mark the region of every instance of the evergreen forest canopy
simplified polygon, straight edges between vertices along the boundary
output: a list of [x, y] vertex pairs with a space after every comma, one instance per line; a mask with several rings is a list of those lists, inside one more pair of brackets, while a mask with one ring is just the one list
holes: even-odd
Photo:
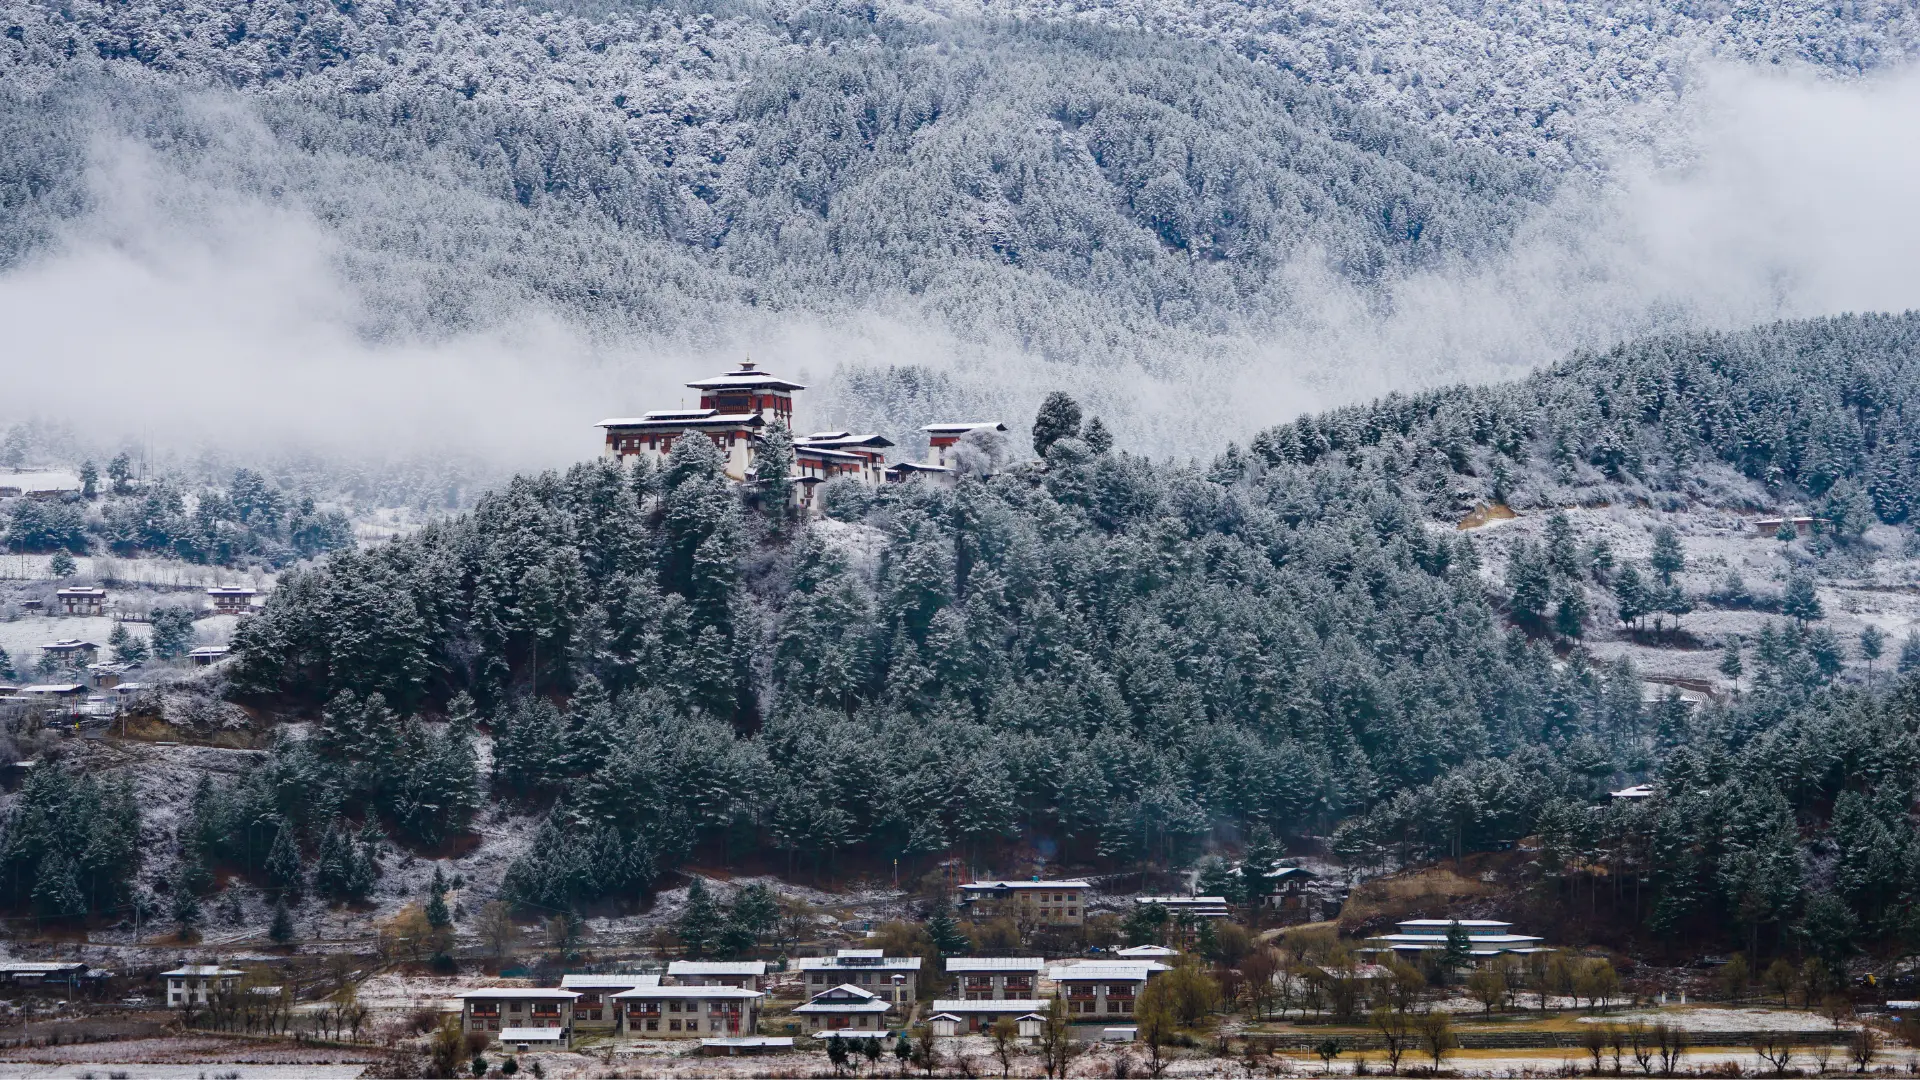
[[[1648, 926], [1664, 933], [1736, 924], [1754, 938], [1795, 928], [1818, 950], [1850, 948], [1861, 933], [1906, 934], [1920, 874], [1910, 803], [1919, 768], [1920, 682], [1870, 688], [1838, 678], [1840, 647], [1809, 609], [1761, 635], [1741, 698], [1693, 712], [1675, 699], [1645, 704], [1634, 672], [1583, 662], [1577, 637], [1613, 612], [1602, 602], [1546, 623], [1511, 565], [1504, 583], [1484, 575], [1472, 542], [1449, 526], [1462, 500], [1501, 498], [1535, 510], [1582, 501], [1818, 503], [1835, 521], [1816, 557], [1845, 567], [1874, 519], [1899, 524], [1914, 511], [1920, 315], [1847, 317], [1652, 340], [1570, 360], [1518, 383], [1392, 398], [1282, 425], [1202, 466], [1157, 464], [1125, 452], [1068, 403], [1048, 404], [1043, 459], [954, 487], [831, 485], [827, 520], [802, 525], [725, 481], [710, 443], [683, 439], [660, 470], [597, 461], [511, 483], [463, 517], [289, 577], [236, 638], [235, 694], [283, 709], [321, 713], [320, 748], [446, 710], [493, 732], [492, 794], [547, 816], [542, 839], [506, 878], [517, 899], [559, 909], [631, 895], [701, 845], [770, 845], [814, 866], [850, 849], [910, 857], [957, 850], [986, 865], [1010, 838], [1052, 839], [1070, 862], [1181, 862], [1221, 837], [1332, 832], [1335, 849], [1357, 864], [1496, 846], [1533, 833], [1549, 837], [1547, 869], [1599, 864], [1651, 875]], [[1566, 538], [1543, 555], [1549, 589], [1604, 596], [1608, 577], [1629, 571]], [[1606, 786], [1651, 777], [1675, 795], [1652, 805], [1589, 811]], [[392, 768], [466, 777], [459, 754], [424, 736]], [[398, 821], [373, 798], [365, 818]]]

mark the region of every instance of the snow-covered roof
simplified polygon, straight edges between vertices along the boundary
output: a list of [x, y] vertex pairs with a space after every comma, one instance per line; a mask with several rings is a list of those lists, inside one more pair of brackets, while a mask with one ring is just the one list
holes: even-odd
[[56, 590], [56, 596], [65, 597], [87, 598], [92, 597], [103, 597], [107, 595], [106, 589], [100, 587], [86, 586], [72, 586]]
[[603, 428], [640, 429], [648, 428], [679, 429], [693, 427], [760, 427], [767, 423], [760, 413], [722, 414], [709, 409], [703, 410], [664, 412], [651, 412], [640, 418], [612, 418], [604, 420], [595, 425]]
[[765, 389], [794, 391], [806, 389], [804, 385], [783, 380], [767, 372], [758, 370], [753, 362], [747, 361], [733, 371], [711, 378], [686, 384], [691, 388], [706, 390], [745, 389]]
[[170, 978], [213, 977], [236, 977], [244, 974], [242, 970], [228, 969], [214, 964], [189, 964], [161, 973], [161, 977]]
[[1135, 903], [1140, 905], [1153, 904], [1171, 907], [1224, 907], [1228, 904], [1224, 896], [1140, 896], [1135, 898]]
[[766, 962], [760, 960], [730, 961], [678, 960], [670, 963], [666, 973], [671, 976], [692, 975], [745, 975], [760, 976], [766, 973]]
[[219, 657], [227, 655], [230, 650], [228, 646], [218, 645], [198, 647], [190, 651], [188, 655], [192, 657]]
[[85, 970], [86, 966], [83, 962], [0, 962], [0, 975], [24, 975], [43, 974], [80, 970]]
[[42, 650], [53, 651], [96, 650], [100, 647], [95, 643], [78, 639], [60, 639], [42, 646]]
[[573, 1000], [581, 995], [572, 991], [555, 988], [513, 987], [491, 987], [465, 992], [454, 996], [461, 999], [510, 999]]
[[805, 1004], [794, 1008], [793, 1012], [803, 1014], [828, 1013], [884, 1013], [892, 1007], [889, 1002], [860, 987], [849, 984], [842, 984], [815, 995]]
[[765, 996], [760, 992], [739, 987], [723, 986], [680, 986], [653, 985], [638, 987], [611, 996], [616, 1000], [723, 999], [755, 999]]
[[1049, 970], [1049, 977], [1056, 981], [1146, 981], [1152, 973], [1168, 970], [1167, 965], [1149, 961], [1132, 962], [1112, 961], [1084, 961], [1066, 965], [1056, 966]]
[[1047, 961], [1040, 957], [952, 957], [945, 960], [946, 970], [950, 973], [994, 972], [1030, 972], [1036, 974], [1046, 969]]
[[258, 594], [255, 589], [243, 586], [213, 586], [206, 589], [207, 596], [245, 596], [250, 597]]
[[705, 1047], [762, 1048], [774, 1049], [791, 1048], [796, 1040], [790, 1036], [733, 1036], [702, 1039], [700, 1045]]
[[915, 462], [902, 462], [890, 466], [888, 471], [898, 474], [925, 473], [950, 473], [955, 471], [947, 467]]
[[558, 1027], [511, 1027], [502, 1029], [498, 1036], [499, 1041], [506, 1043], [559, 1042], [565, 1039], [565, 1029]]
[[931, 1004], [934, 1011], [960, 1015], [975, 1014], [1029, 1013], [1043, 1011], [1047, 1006], [1047, 1001], [1040, 999], [959, 1000], [955, 999], [938, 999]]
[[1139, 959], [1167, 957], [1178, 955], [1178, 950], [1160, 945], [1147, 944], [1119, 949], [1115, 951], [1115, 955], [1133, 959]]
[[638, 987], [657, 986], [661, 976], [657, 973], [634, 973], [630, 974], [570, 974], [562, 976], [561, 989], [576, 990], [630, 989]]
[[924, 426], [922, 430], [931, 435], [964, 434], [977, 430], [1007, 431], [1006, 425], [997, 421], [987, 421], [985, 422], [940, 422]]
[[55, 695], [82, 692], [87, 688], [81, 684], [32, 684], [20, 688], [19, 694], [36, 694]]
[[877, 448], [894, 447], [894, 442], [878, 434], [864, 435], [857, 435], [844, 431], [838, 432], [819, 432], [800, 437], [795, 440], [796, 444], [844, 446], [863, 446]]
[[838, 956], [800, 958], [795, 963], [796, 970], [843, 970], [847, 969], [893, 971], [918, 971], [922, 963], [922, 957], [885, 957], [880, 950], [841, 950]]
[[1610, 798], [1631, 800], [1651, 798], [1655, 791], [1651, 784], [1635, 784], [1622, 789], [1609, 792]]
[[1091, 889], [1091, 884], [1087, 881], [1075, 879], [1056, 880], [990, 881], [981, 881], [963, 884], [959, 888], [962, 892], [983, 893], [1002, 890], [1047, 890], [1070, 889]]

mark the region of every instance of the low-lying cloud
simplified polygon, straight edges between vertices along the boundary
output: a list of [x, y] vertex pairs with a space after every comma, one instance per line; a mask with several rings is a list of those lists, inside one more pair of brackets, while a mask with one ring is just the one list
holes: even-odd
[[[1920, 307], [1920, 218], [1910, 212], [1912, 176], [1920, 175], [1920, 71], [1847, 82], [1729, 68], [1707, 73], [1689, 99], [1685, 163], [1656, 165], [1643, 150], [1625, 149], [1608, 177], [1573, 177], [1502, 258], [1399, 282], [1386, 307], [1302, 262], [1299, 318], [1260, 340], [1221, 340], [1171, 365], [1178, 378], [1045, 364], [990, 333], [958, 333], [886, 311], [851, 320], [754, 316], [701, 349], [608, 339], [541, 310], [516, 313], [484, 331], [431, 342], [368, 341], [327, 228], [304, 212], [211, 190], [181, 194], [157, 158], [123, 139], [101, 143], [92, 174], [96, 208], [43, 254], [0, 278], [0, 325], [6, 325], [0, 418], [56, 417], [113, 438], [234, 448], [269, 446], [361, 456], [450, 452], [517, 468], [553, 464], [593, 453], [600, 417], [687, 401], [681, 382], [746, 353], [824, 383], [837, 363], [914, 363], [949, 372], [974, 404], [1003, 409], [1011, 422], [1053, 385], [1077, 390], [1135, 444], [1154, 453], [1196, 453], [1311, 409], [1452, 381], [1506, 378], [1566, 354], [1664, 328], [1737, 327], [1777, 318]], [[811, 403], [816, 421], [849, 411], [827, 393]]]

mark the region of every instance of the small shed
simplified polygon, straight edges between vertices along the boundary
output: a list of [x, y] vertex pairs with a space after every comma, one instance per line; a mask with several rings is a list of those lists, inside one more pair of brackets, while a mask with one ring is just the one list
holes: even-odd
[[927, 1018], [933, 1034], [937, 1037], [954, 1037], [958, 1035], [964, 1022], [961, 1018], [950, 1013], [941, 1012]]
[[223, 645], [205, 646], [193, 649], [187, 654], [196, 666], [209, 666], [227, 657], [230, 651], [228, 647]]
[[533, 1049], [564, 1049], [569, 1045], [567, 1028], [559, 1027], [507, 1027], [498, 1032], [498, 1040], [501, 1045], [513, 1047], [517, 1051], [523, 1052]]
[[1041, 1037], [1048, 1019], [1039, 1013], [1028, 1013], [1016, 1018], [1017, 1032], [1020, 1039], [1037, 1041]]
[[1102, 1028], [1101, 1041], [1106, 1042], [1131, 1042], [1136, 1040], [1138, 1035], [1138, 1028], [1134, 1026], [1115, 1026]]

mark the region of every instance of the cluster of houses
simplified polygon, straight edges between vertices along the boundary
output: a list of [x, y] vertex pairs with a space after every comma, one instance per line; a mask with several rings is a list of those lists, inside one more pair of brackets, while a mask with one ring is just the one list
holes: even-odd
[[[738, 484], [750, 482], [770, 427], [776, 423], [793, 432], [793, 395], [806, 387], [766, 372], [748, 360], [732, 371], [686, 385], [700, 393], [698, 409], [655, 410], [636, 417], [604, 419], [597, 426], [605, 430], [605, 455], [618, 459], [643, 458], [657, 462], [667, 456], [676, 440], [689, 433], [707, 436], [726, 456], [725, 473]], [[817, 487], [834, 478], [847, 477], [872, 486], [918, 478], [950, 483], [960, 474], [962, 441], [977, 432], [1005, 432], [1006, 426], [996, 421], [933, 423], [921, 429], [928, 435], [929, 461], [888, 464], [886, 450], [896, 445], [882, 435], [829, 430], [791, 437], [795, 459], [790, 471], [794, 503], [806, 511], [818, 508]]]
[[[577, 1035], [591, 1033], [637, 1039], [697, 1039], [714, 1050], [733, 1051], [790, 1046], [793, 1038], [758, 1035], [767, 967], [764, 961], [681, 961], [671, 962], [664, 973], [566, 974], [557, 988], [493, 987], [462, 993], [462, 1029], [520, 1048], [569, 1045]], [[1151, 977], [1165, 969], [1173, 950], [1152, 946], [1122, 951], [1119, 959], [1052, 964], [1040, 957], [955, 957], [945, 961], [954, 997], [933, 1000], [928, 1020], [937, 1034], [985, 1031], [1003, 1017], [1037, 1030], [1049, 1005], [1039, 985], [1044, 974], [1076, 1022], [1129, 1021], [1139, 994]], [[886, 1038], [898, 1031], [918, 1000], [922, 957], [887, 956], [881, 950], [841, 949], [833, 955], [798, 960], [806, 1001], [791, 1010], [802, 1031], [816, 1038]]]
[[[105, 617], [108, 613], [109, 590], [99, 586], [70, 586], [55, 590], [53, 614], [71, 617]], [[252, 613], [258, 590], [246, 586], [220, 585], [205, 588], [207, 602], [203, 612], [212, 615], [246, 616]], [[29, 614], [49, 614], [42, 599], [30, 599], [22, 602], [22, 608]]]

